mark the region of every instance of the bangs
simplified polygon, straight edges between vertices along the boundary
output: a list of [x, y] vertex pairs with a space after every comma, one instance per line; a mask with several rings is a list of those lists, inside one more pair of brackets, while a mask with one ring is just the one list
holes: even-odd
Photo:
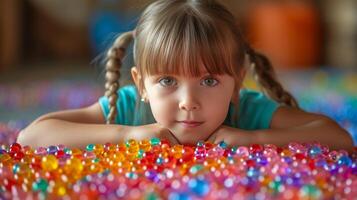
[[224, 26], [216, 21], [208, 19], [201, 20], [192, 13], [177, 16], [176, 14], [174, 19], [167, 18], [163, 20], [152, 29], [145, 37], [144, 45], [142, 49], [141, 56], [138, 60], [140, 69], [144, 75], [173, 74], [178, 75], [194, 77], [200, 76], [202, 67], [206, 69], [208, 73], [221, 75], [226, 74], [233, 76], [237, 76], [239, 69], [239, 57], [238, 53], [239, 49], [235, 39], [234, 34], [229, 28]]

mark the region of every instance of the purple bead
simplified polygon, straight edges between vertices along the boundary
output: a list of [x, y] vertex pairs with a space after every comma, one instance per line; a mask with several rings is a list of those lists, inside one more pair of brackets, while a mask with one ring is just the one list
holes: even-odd
[[47, 153], [50, 154], [54, 154], [58, 151], [58, 147], [56, 146], [49, 146], [47, 149]]
[[149, 170], [145, 172], [145, 176], [150, 180], [156, 183], [160, 181], [159, 177], [158, 176], [156, 171], [152, 170]]

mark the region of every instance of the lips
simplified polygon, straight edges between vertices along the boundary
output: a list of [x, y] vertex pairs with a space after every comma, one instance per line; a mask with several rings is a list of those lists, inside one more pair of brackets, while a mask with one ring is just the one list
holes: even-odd
[[179, 123], [183, 126], [187, 128], [200, 126], [200, 125], [204, 123], [205, 122], [191, 121], [178, 121], [178, 123]]

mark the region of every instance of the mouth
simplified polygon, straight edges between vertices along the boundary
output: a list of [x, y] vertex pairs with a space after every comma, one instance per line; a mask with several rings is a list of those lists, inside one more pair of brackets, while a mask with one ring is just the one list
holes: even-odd
[[197, 127], [204, 123], [205, 122], [191, 121], [177, 121], [178, 123], [182, 125], [182, 126], [186, 128], [190, 128]]

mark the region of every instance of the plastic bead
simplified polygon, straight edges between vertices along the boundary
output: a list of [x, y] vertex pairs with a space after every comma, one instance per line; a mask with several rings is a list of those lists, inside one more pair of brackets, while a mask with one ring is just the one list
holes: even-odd
[[33, 149], [27, 146], [20, 148], [17, 144], [1, 147], [0, 160], [0, 191], [9, 197], [29, 199], [43, 198], [56, 199], [64, 198], [69, 199], [74, 198], [115, 199], [119, 198], [134, 199], [216, 199], [239, 198], [250, 199], [252, 194], [260, 194], [257, 198], [274, 199], [353, 199], [356, 192], [353, 186], [357, 184], [357, 172], [356, 161], [347, 152], [339, 150], [329, 152], [328, 148], [315, 143], [308, 144], [292, 143], [285, 147], [277, 147], [271, 144], [230, 147], [220, 144], [215, 144], [208, 142], [200, 142], [195, 146], [176, 145], [172, 146], [166, 141], [154, 139], [139, 141], [131, 140], [118, 144], [91, 144], [86, 146], [85, 150], [80, 149], [55, 146]]
[[52, 171], [57, 169], [58, 167], [58, 161], [56, 157], [52, 155], [48, 155], [42, 158], [41, 166], [43, 170], [48, 171]]

